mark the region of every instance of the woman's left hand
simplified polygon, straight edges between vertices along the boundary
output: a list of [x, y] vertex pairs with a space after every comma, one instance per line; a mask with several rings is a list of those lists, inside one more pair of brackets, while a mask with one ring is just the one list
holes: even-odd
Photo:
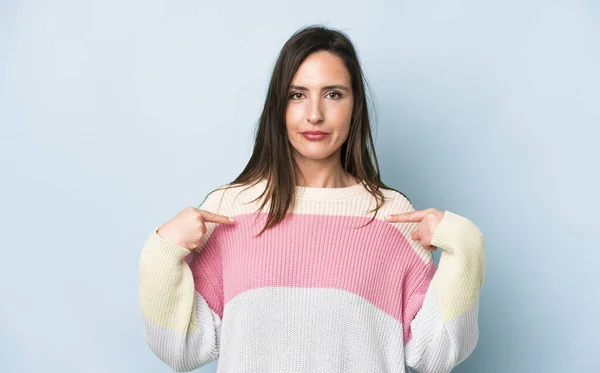
[[437, 250], [437, 247], [431, 245], [431, 240], [436, 229], [444, 216], [444, 212], [434, 208], [429, 208], [425, 210], [417, 210], [410, 212], [398, 214], [392, 214], [386, 217], [385, 221], [392, 223], [393, 222], [417, 222], [419, 223], [412, 235], [412, 240], [420, 240], [423, 246], [426, 250], [433, 251]]

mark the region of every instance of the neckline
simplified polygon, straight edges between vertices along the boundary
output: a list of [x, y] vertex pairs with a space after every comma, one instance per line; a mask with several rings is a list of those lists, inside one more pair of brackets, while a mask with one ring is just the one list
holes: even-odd
[[[320, 200], [324, 201], [345, 199], [354, 197], [362, 193], [368, 193], [368, 191], [361, 182], [350, 186], [333, 188], [323, 187], [297, 186], [295, 188], [295, 198], [305, 200]], [[263, 177], [261, 183], [264, 187], [267, 181]]]
[[336, 200], [354, 197], [362, 192], [368, 192], [360, 181], [359, 183], [350, 186], [333, 188], [323, 187], [295, 186], [297, 199], [314, 200]]

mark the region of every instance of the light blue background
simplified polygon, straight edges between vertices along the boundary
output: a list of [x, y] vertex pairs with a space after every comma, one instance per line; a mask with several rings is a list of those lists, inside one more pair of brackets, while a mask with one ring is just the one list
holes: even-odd
[[[170, 372], [145, 344], [138, 300], [138, 261], [141, 247], [151, 230], [187, 206], [200, 204], [207, 192], [237, 177], [251, 154], [254, 126], [262, 109], [271, 68], [282, 45], [297, 28], [317, 22], [345, 30], [353, 39], [373, 93], [378, 116], [374, 133], [384, 182], [407, 194], [417, 209], [434, 207], [467, 216], [481, 228], [486, 240], [486, 273], [480, 308], [480, 340], [476, 351], [454, 372], [600, 372], [600, 277], [598, 273], [599, 212], [600, 38], [600, 5], [591, 1], [296, 1], [259, 1], [216, 4], [189, 0], [17, 1], [0, 2], [0, 147], [2, 154], [0, 297], [0, 372]], [[216, 362], [199, 370], [214, 373]]]

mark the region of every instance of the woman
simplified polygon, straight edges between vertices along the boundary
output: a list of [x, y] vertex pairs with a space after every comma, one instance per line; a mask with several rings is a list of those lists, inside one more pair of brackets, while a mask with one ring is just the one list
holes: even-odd
[[[448, 372], [473, 352], [478, 338], [478, 300], [484, 272], [483, 236], [475, 224], [460, 215], [432, 208], [416, 211], [403, 194], [382, 184], [373, 147], [362, 72], [353, 46], [344, 33], [318, 26], [299, 30], [286, 42], [276, 62], [256, 136], [254, 151], [243, 172], [231, 183], [208, 194], [199, 207], [187, 207], [151, 233], [143, 247], [140, 262], [140, 298], [147, 342], [156, 355], [176, 371], [189, 371], [218, 359], [217, 372], [407, 372], [409, 367], [421, 372]], [[442, 251], [438, 269], [434, 265], [431, 253], [439, 247]]]

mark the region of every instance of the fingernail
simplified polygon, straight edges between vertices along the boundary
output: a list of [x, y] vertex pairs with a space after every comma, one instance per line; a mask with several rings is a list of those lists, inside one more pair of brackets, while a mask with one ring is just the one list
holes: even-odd
[[230, 217], [228, 217], [228, 219], [230, 222], [234, 222], [234, 219]]

